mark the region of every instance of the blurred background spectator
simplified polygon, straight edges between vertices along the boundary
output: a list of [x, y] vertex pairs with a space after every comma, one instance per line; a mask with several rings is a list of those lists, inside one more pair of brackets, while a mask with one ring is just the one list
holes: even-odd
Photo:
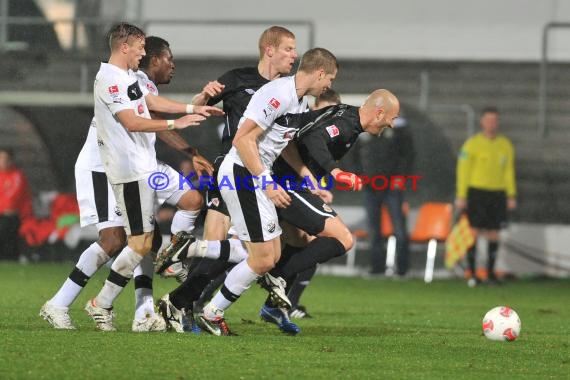
[[[385, 205], [390, 215], [396, 240], [396, 254], [397, 274], [401, 276], [406, 274], [409, 264], [409, 240], [405, 210], [408, 208], [405, 198], [405, 191], [397, 187], [392, 188], [390, 179], [394, 176], [405, 176], [412, 173], [412, 167], [416, 153], [414, 147], [412, 135], [407, 120], [404, 116], [400, 116], [394, 123], [394, 128], [384, 130], [380, 136], [376, 137], [369, 134], [361, 134], [356, 148], [357, 152], [356, 157], [361, 173], [371, 178], [379, 175], [383, 176], [389, 181], [385, 189], [381, 190], [374, 189], [370, 184], [364, 186], [364, 205], [367, 214], [368, 234], [371, 245], [371, 267], [370, 274], [377, 275], [386, 273], [386, 262], [385, 237], [382, 236], [381, 215], [382, 206]], [[380, 188], [384, 182], [379, 181]]]
[[0, 259], [9, 260], [18, 260], [20, 255], [20, 242], [19, 229], [22, 220], [26, 219], [32, 215], [32, 204], [31, 195], [27, 180], [24, 174], [13, 162], [13, 154], [10, 148], [0, 148]]

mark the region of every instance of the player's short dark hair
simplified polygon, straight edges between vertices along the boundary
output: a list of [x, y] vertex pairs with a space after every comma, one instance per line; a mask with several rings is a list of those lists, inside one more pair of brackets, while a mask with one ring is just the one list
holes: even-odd
[[499, 112], [499, 109], [495, 106], [488, 106], [483, 108], [480, 115], [482, 116], [488, 113], [497, 114], [498, 116]]
[[338, 62], [336, 58], [331, 52], [326, 49], [322, 48], [314, 48], [307, 51], [302, 57], [298, 70], [303, 72], [312, 73], [320, 69], [324, 70], [326, 74], [332, 74], [337, 70], [338, 72], [339, 67]]
[[145, 39], [145, 34], [141, 29], [134, 25], [124, 22], [115, 25], [111, 28], [107, 34], [107, 38], [111, 52], [119, 43], [128, 42], [130, 37], [139, 38]]
[[145, 49], [146, 55], [141, 59], [139, 64], [139, 68], [144, 69], [149, 67], [150, 62], [153, 57], [159, 57], [163, 54], [165, 50], [170, 48], [169, 43], [165, 40], [159, 37], [153, 36], [148, 36], [145, 40]]
[[339, 93], [334, 90], [330, 88], [323, 92], [317, 97], [315, 99], [315, 106], [317, 106], [321, 103], [324, 102], [336, 104], [340, 104], [341, 103], [341, 99]]

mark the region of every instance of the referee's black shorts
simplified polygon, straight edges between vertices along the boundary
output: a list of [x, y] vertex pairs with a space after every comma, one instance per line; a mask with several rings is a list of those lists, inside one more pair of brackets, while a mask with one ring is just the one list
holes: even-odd
[[478, 229], [493, 230], [498, 230], [506, 226], [507, 218], [506, 195], [504, 191], [491, 191], [469, 188], [467, 196], [467, 213], [471, 226]]

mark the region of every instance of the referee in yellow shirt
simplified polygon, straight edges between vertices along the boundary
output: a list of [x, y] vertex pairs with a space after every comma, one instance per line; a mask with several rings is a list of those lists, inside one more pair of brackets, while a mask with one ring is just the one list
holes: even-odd
[[[456, 208], [461, 209], [466, 209], [469, 220], [476, 238], [481, 234], [488, 240], [488, 262], [487, 266], [489, 283], [498, 284], [494, 269], [498, 249], [499, 229], [505, 226], [507, 218], [507, 210], [513, 210], [517, 207], [516, 198], [516, 188], [514, 162], [514, 149], [509, 139], [502, 135], [498, 134], [499, 124], [499, 113], [496, 107], [488, 107], [482, 111], [480, 120], [481, 132], [467, 140], [463, 145], [460, 151], [457, 163]], [[476, 239], [475, 244], [467, 251], [467, 260], [472, 276], [468, 281], [468, 286], [474, 286], [482, 281], [476, 277]]]

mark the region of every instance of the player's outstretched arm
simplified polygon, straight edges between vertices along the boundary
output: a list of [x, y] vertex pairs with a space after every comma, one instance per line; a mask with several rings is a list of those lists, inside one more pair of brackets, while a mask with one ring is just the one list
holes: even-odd
[[225, 87], [226, 86], [217, 81], [211, 81], [206, 84], [201, 92], [194, 96], [192, 100], [192, 105], [199, 106], [206, 105], [208, 101], [212, 98], [218, 96], [222, 92]]
[[217, 107], [207, 106], [196, 106], [176, 101], [163, 96], [148, 94], [145, 98], [148, 107], [151, 111], [175, 114], [176, 113], [189, 113], [200, 114], [204, 116], [220, 116], [224, 114], [223, 110]]
[[119, 121], [129, 132], [157, 132], [175, 129], [182, 129], [188, 127], [188, 126], [199, 125], [201, 121], [205, 120], [204, 116], [196, 114], [186, 115], [178, 119], [170, 120], [159, 120], [144, 118], [135, 114], [134, 110], [130, 109], [120, 111], [116, 114]]

